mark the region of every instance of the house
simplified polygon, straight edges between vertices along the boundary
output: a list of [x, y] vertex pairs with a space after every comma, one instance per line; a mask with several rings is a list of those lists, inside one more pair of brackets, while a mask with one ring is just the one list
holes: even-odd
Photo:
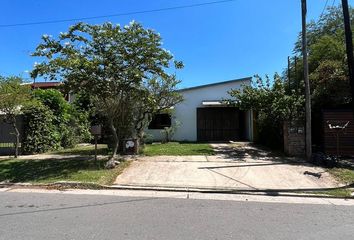
[[198, 141], [203, 142], [239, 140], [253, 140], [253, 117], [251, 111], [243, 111], [225, 104], [223, 100], [230, 98], [228, 92], [232, 89], [242, 89], [243, 85], [251, 85], [251, 77], [192, 87], [178, 90], [183, 95], [184, 101], [175, 106], [172, 114], [161, 114], [155, 115], [146, 132], [147, 134], [151, 135], [154, 141], [160, 141], [164, 138], [162, 131], [165, 127], [175, 126], [176, 130], [171, 139], [177, 141]]
[[57, 89], [63, 84], [60, 82], [34, 82], [30, 83], [25, 83], [29, 85], [30, 85], [32, 89]]

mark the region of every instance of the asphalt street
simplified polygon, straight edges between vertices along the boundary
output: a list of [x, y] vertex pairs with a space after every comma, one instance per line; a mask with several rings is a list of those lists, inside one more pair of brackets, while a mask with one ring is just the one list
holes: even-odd
[[158, 240], [177, 239], [185, 240], [192, 239], [208, 240], [213, 239], [339, 239], [353, 239], [354, 233], [354, 206], [344, 206], [313, 204], [299, 204], [252, 202], [166, 198], [108, 196], [92, 195], [0, 192], [0, 240], [9, 240], [68, 239], [72, 240], [109, 239], [154, 239]]

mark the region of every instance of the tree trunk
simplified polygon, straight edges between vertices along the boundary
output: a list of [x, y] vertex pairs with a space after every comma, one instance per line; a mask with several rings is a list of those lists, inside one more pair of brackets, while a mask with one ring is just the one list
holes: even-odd
[[15, 135], [16, 139], [15, 144], [15, 156], [13, 157], [18, 158], [19, 152], [20, 136], [20, 134], [16, 124], [16, 119], [14, 119], [13, 124], [12, 124], [15, 131]]
[[113, 139], [113, 147], [112, 158], [116, 157], [118, 151], [119, 143], [119, 139], [117, 134], [116, 129], [114, 125], [112, 118], [110, 121], [110, 128], [112, 133]]
[[113, 145], [112, 152], [112, 156], [109, 161], [105, 164], [105, 167], [109, 169], [112, 168], [114, 168], [119, 162], [115, 160], [115, 159], [117, 155], [119, 144], [119, 139], [117, 134], [116, 129], [114, 125], [113, 119], [110, 119], [110, 123], [109, 123], [113, 138]]

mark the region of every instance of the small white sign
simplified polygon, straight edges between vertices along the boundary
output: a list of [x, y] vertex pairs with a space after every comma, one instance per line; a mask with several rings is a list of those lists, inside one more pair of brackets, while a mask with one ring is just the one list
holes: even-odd
[[129, 140], [129, 141], [126, 142], [126, 149], [133, 148], [135, 146], [134, 141]]

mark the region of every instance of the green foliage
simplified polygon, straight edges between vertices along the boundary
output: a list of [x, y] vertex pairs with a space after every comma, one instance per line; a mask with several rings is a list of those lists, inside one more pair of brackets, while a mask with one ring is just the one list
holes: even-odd
[[0, 121], [3, 121], [9, 124], [14, 128], [12, 134], [16, 136], [15, 147], [15, 157], [17, 157], [19, 153], [20, 133], [18, 128], [18, 124], [16, 119], [19, 114], [20, 116], [23, 105], [28, 103], [31, 100], [30, 89], [27, 85], [22, 85], [22, 79], [18, 77], [0, 77], [0, 110], [3, 114], [0, 115]]
[[[323, 145], [323, 130], [318, 123], [322, 121], [322, 110], [328, 108], [342, 108], [351, 106], [352, 98], [350, 91], [349, 75], [347, 65], [344, 28], [343, 20], [342, 7], [329, 7], [318, 21], [311, 21], [307, 26], [307, 30], [309, 57], [309, 76], [311, 93], [312, 113], [312, 142], [316, 145]], [[301, 45], [301, 35], [300, 33], [294, 48], [294, 55], [291, 59], [290, 66], [290, 80], [289, 82], [288, 71], [284, 70], [283, 77], [286, 83], [286, 92], [295, 91], [303, 95], [305, 91]], [[350, 17], [354, 25], [354, 10], [350, 7]]]
[[63, 95], [60, 91], [53, 89], [44, 90], [38, 89], [33, 92], [35, 97], [43, 104], [49, 108], [53, 113], [54, 118], [53, 121], [54, 124], [61, 136], [61, 146], [65, 148], [73, 147], [77, 144], [83, 141], [90, 139], [88, 115], [85, 111], [81, 111], [76, 108], [70, 104], [65, 100]]
[[182, 100], [181, 95], [176, 91], [176, 87], [179, 82], [175, 76], [167, 73], [166, 69], [172, 66], [178, 69], [183, 67], [183, 62], [174, 61], [172, 54], [168, 51], [162, 48], [162, 40], [159, 34], [152, 30], [146, 29], [141, 25], [135, 22], [129, 24], [123, 27], [109, 23], [105, 23], [101, 25], [91, 25], [84, 23], [79, 23], [71, 26], [67, 32], [62, 34], [56, 39], [44, 34], [43, 41], [36, 49], [32, 56], [42, 57], [44, 61], [36, 66], [32, 73], [32, 77], [43, 76], [50, 79], [61, 79], [69, 89], [77, 93], [83, 93], [90, 96], [96, 108], [103, 117], [107, 119], [113, 136], [115, 149], [120, 139], [127, 137], [141, 137], [143, 131], [154, 113], [167, 109]]
[[87, 142], [91, 139], [91, 135], [89, 130], [90, 128], [90, 123], [88, 119], [88, 113], [75, 110], [73, 107], [68, 119], [63, 123], [59, 126], [62, 132], [61, 146], [65, 148], [68, 148], [73, 147], [77, 144], [81, 142]]
[[[312, 97], [312, 106], [314, 114], [319, 115], [322, 109], [345, 105], [349, 105], [352, 100], [350, 89], [347, 64], [346, 60], [345, 41], [342, 10], [341, 7], [330, 7], [318, 22], [312, 21], [307, 25], [309, 52], [309, 61], [310, 81]], [[299, 38], [295, 45], [294, 52], [299, 60], [295, 62], [293, 57], [290, 65], [291, 77], [291, 84], [286, 83], [287, 91], [295, 90], [303, 94], [304, 90], [301, 54], [301, 38], [299, 34]], [[351, 19], [354, 19], [354, 10], [350, 9]], [[284, 73], [284, 79], [287, 79], [287, 73]]]
[[35, 104], [27, 105], [23, 108], [24, 120], [24, 125], [25, 133], [24, 133], [22, 146], [25, 153], [33, 154], [34, 153], [42, 153], [51, 150], [56, 149], [60, 147], [60, 140], [61, 136], [54, 124], [54, 116], [51, 110], [46, 106], [40, 103]]
[[[343, 15], [341, 6], [336, 7], [331, 7], [327, 8], [323, 15], [318, 21], [312, 20], [307, 25], [307, 33], [308, 45], [311, 46], [317, 42], [320, 37], [327, 36], [337, 36], [344, 44], [344, 28]], [[294, 52], [300, 54], [301, 52], [301, 44], [302, 42], [301, 37], [301, 33], [299, 33], [297, 42], [295, 43]], [[354, 10], [350, 7], [350, 14], [352, 21], [352, 25], [354, 24], [353, 19], [354, 14]]]
[[312, 103], [314, 111], [319, 111], [325, 107], [334, 107], [344, 105], [350, 103], [352, 98], [351, 97], [350, 88], [348, 84], [348, 78], [342, 64], [338, 61], [330, 60], [325, 60], [320, 62], [320, 65], [316, 69], [310, 76], [310, 81], [311, 79], [313, 89], [312, 94]]
[[59, 125], [64, 122], [69, 118], [71, 105], [64, 99], [63, 95], [60, 91], [53, 89], [49, 89], [45, 90], [41, 89], [37, 89], [33, 91], [33, 96], [37, 99], [50, 109], [53, 113], [54, 117], [54, 121], [56, 125]]
[[231, 90], [229, 93], [232, 98], [230, 102], [242, 110], [251, 110], [255, 111], [259, 137], [259, 141], [271, 147], [278, 147], [282, 146], [282, 125], [284, 121], [298, 121], [302, 119], [303, 115], [304, 101], [304, 97], [298, 94], [294, 91], [290, 94], [286, 94], [284, 84], [279, 76], [276, 74], [273, 82], [267, 77], [263, 79], [256, 75], [255, 82], [250, 86], [244, 86], [242, 90]]
[[303, 105], [304, 101], [303, 97], [298, 95], [294, 92], [289, 95], [285, 93], [285, 88], [283, 83], [281, 79], [278, 75], [275, 75], [273, 84], [267, 76], [265, 80], [256, 75], [256, 80], [254, 86], [244, 86], [242, 90], [231, 90], [229, 93], [232, 98], [231, 102], [233, 103], [242, 110], [247, 110], [251, 109], [255, 111], [259, 114], [265, 114], [274, 121], [287, 121], [298, 120], [299, 116], [303, 113]]
[[27, 102], [31, 99], [30, 90], [28, 86], [22, 84], [22, 79], [19, 77], [0, 77], [0, 107], [1, 111], [5, 113], [5, 118], [20, 114], [21, 112], [21, 106]]
[[177, 130], [181, 125], [181, 124], [178, 120], [174, 120], [170, 127], [164, 127], [164, 129], [160, 131], [164, 139], [163, 138], [163, 143], [167, 143], [171, 141], [173, 137], [173, 136]]

